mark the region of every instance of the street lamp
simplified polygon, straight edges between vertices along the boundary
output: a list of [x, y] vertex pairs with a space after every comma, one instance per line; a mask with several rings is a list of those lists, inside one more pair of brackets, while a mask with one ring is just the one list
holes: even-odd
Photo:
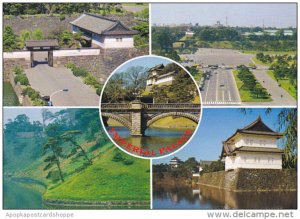
[[48, 105], [49, 106], [53, 106], [52, 100], [53, 96], [60, 92], [67, 92], [70, 90], [67, 88], [63, 88], [65, 89], [58, 90], [52, 93], [49, 98]]

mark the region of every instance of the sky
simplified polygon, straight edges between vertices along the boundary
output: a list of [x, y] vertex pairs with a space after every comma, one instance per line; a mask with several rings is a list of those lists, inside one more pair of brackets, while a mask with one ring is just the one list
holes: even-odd
[[170, 60], [158, 57], [154, 57], [148, 56], [149, 57], [144, 57], [138, 58], [128, 62], [120, 67], [117, 71], [117, 73], [125, 72], [128, 68], [135, 66], [142, 66], [146, 68], [151, 68], [157, 65], [162, 64], [166, 65], [170, 63], [171, 62]]
[[[17, 107], [15, 108], [4, 108], [3, 113], [3, 122], [6, 123], [7, 123], [8, 119], [12, 119], [12, 120], [17, 116], [23, 114], [27, 115], [32, 123], [32, 121], [42, 121], [42, 115], [41, 117], [42, 109], [40, 108], [29, 108]], [[51, 112], [56, 112], [63, 109], [64, 108], [54, 108], [49, 110], [53, 111]], [[47, 109], [49, 109], [48, 107]]]
[[200, 125], [195, 135], [189, 143], [183, 149], [176, 153], [165, 158], [157, 159], [153, 159], [153, 164], [164, 163], [168, 163], [175, 156], [179, 158], [183, 161], [190, 157], [194, 157], [198, 160], [217, 160], [221, 154], [222, 146], [222, 142], [232, 135], [238, 128], [242, 128], [256, 120], [259, 115], [261, 116], [263, 122], [268, 126], [275, 131], [277, 131], [277, 115], [281, 109], [273, 108], [270, 114], [266, 115], [265, 112], [266, 108], [254, 108], [249, 112], [245, 115], [237, 108], [204, 108]]
[[266, 27], [289, 27], [291, 26], [296, 27], [297, 17], [297, 9], [295, 3], [273, 3], [263, 4], [259, 3], [247, 4], [243, 3], [239, 4], [235, 3], [222, 4], [218, 3], [206, 4], [197, 3], [181, 4], [152, 4], [151, 12], [152, 16], [152, 24], [170, 24], [193, 23], [191, 24], [199, 23], [200, 26], [205, 25], [212, 25], [219, 21], [223, 24], [226, 24], [226, 16], [228, 17], [228, 26], [263, 26], [263, 22]]

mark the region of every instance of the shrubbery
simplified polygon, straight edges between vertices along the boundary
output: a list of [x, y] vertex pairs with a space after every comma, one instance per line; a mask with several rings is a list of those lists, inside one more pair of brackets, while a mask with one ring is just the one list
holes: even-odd
[[85, 84], [92, 86], [96, 89], [96, 94], [100, 96], [102, 88], [102, 86], [92, 74], [88, 73], [88, 71], [86, 69], [79, 67], [72, 63], [68, 63], [64, 66], [68, 68], [72, 71], [72, 72], [74, 76], [78, 77], [82, 77], [83, 79]]
[[26, 87], [23, 91], [25, 95], [27, 95], [33, 100], [40, 98], [40, 96], [39, 92], [38, 92], [32, 88], [30, 87]]
[[34, 106], [42, 106], [46, 103], [41, 99], [40, 93], [32, 88], [32, 87], [29, 86], [27, 87], [23, 90], [24, 95], [28, 95], [32, 102]]
[[101, 84], [99, 88], [97, 88], [96, 93], [99, 97], [101, 95], [101, 93], [103, 86], [102, 88]]
[[121, 152], [117, 152], [113, 158], [112, 157], [112, 161], [117, 162], [121, 162], [125, 165], [131, 165], [135, 162], [134, 161], [133, 159], [124, 157], [122, 153]]
[[77, 77], [86, 77], [88, 73], [85, 69], [78, 67], [77, 67], [73, 69], [73, 74]]
[[16, 84], [18, 81], [21, 85], [26, 86], [23, 90], [23, 94], [28, 96], [31, 100], [33, 105], [36, 106], [42, 106], [46, 103], [41, 99], [40, 93], [29, 86], [29, 81], [23, 69], [19, 66], [15, 66], [13, 70], [14, 74], [15, 72], [15, 76], [14, 80]]
[[95, 86], [99, 87], [99, 84], [94, 76], [90, 74], [86, 74], [88, 75], [84, 78], [84, 83], [88, 85], [91, 85], [95, 87]]
[[79, 77], [86, 77], [88, 74], [87, 70], [83, 68], [79, 67], [72, 63], [68, 63], [67, 65], [66, 63], [66, 67], [70, 69], [72, 72], [74, 76]]
[[25, 85], [25, 86], [29, 85], [29, 81], [26, 75], [24, 74], [18, 74], [20, 75], [16, 75], [14, 79], [15, 83], [20, 82], [21, 85]]
[[253, 97], [260, 98], [258, 97], [267, 99], [269, 96], [269, 95], [266, 89], [263, 87], [261, 85], [256, 79], [252, 72], [250, 71], [248, 67], [244, 66], [238, 66], [238, 72], [237, 76], [243, 83], [243, 84], [240, 89], [242, 89], [250, 92]]
[[16, 75], [14, 79], [15, 83], [20, 82], [20, 84], [25, 86], [29, 85], [29, 81], [26, 75], [24, 74], [24, 70], [18, 66], [15, 66], [13, 72], [14, 70], [15, 75]]

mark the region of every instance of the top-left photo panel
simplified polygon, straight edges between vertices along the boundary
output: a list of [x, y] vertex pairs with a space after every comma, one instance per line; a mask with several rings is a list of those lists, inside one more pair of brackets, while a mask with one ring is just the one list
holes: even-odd
[[3, 106], [99, 106], [99, 96], [106, 80], [116, 67], [128, 60], [135, 57], [149, 54], [149, 5], [145, 3], [3, 3]]

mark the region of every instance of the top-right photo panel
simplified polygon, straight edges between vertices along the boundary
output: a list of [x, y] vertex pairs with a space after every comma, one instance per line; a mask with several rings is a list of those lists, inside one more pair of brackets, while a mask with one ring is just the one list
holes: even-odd
[[297, 3], [245, 3], [171, 4], [158, 4], [151, 4], [152, 26], [152, 54], [168, 57], [182, 64], [193, 76], [199, 86], [203, 106], [268, 106], [295, 107], [297, 100]]

